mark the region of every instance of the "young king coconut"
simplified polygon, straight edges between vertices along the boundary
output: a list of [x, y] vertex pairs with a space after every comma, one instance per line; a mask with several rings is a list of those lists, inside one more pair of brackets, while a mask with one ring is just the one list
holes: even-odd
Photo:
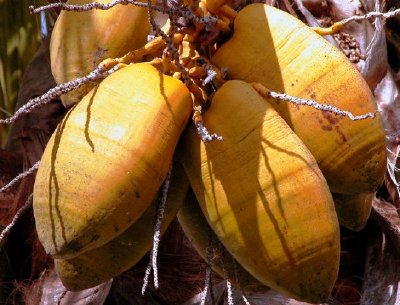
[[[121, 56], [130, 51], [140, 48], [146, 43], [150, 28], [147, 9], [131, 5], [117, 5], [107, 10], [95, 9], [83, 12], [63, 11], [59, 15], [52, 32], [50, 46], [50, 57], [52, 74], [58, 84], [70, 81], [86, 75], [94, 69], [102, 60]], [[61, 97], [63, 104], [67, 106], [71, 105], [80, 101], [85, 94], [93, 87], [94, 83], [87, 83], [81, 87]], [[69, 0], [66, 4], [74, 4], [81, 5], [93, 2], [88, 0]], [[99, 3], [109, 3], [109, 0], [100, 0]]]
[[[221, 68], [226, 67], [230, 78], [260, 83], [270, 90], [335, 106], [358, 115], [377, 111], [374, 99], [364, 79], [343, 54], [299, 20], [280, 10], [264, 4], [251, 4], [240, 11], [235, 20], [233, 36], [219, 48], [211, 61]], [[376, 118], [353, 121], [346, 117], [319, 110], [306, 106], [300, 106], [276, 100], [270, 100], [271, 105], [275, 108], [304, 143], [316, 159], [327, 181], [332, 192], [347, 194], [375, 192], [382, 182], [386, 166], [386, 144], [380, 116], [376, 112]]]
[[185, 150], [182, 156], [184, 167], [194, 192], [207, 221], [225, 247], [238, 262], [261, 283], [297, 299], [314, 303], [322, 302], [329, 296], [337, 275], [339, 263], [339, 226], [331, 194], [325, 180], [314, 158], [302, 142], [269, 103], [260, 96], [250, 84], [236, 80], [225, 83], [214, 95], [210, 109], [203, 116], [204, 124], [211, 130], [215, 130], [223, 137], [223, 141], [214, 141], [206, 145], [200, 141], [193, 127], [184, 132], [182, 146]]
[[71, 258], [91, 249], [99, 247], [119, 235], [141, 216], [153, 200], [169, 169], [178, 139], [189, 118], [192, 108], [192, 101], [189, 91], [179, 80], [163, 74], [147, 63], [128, 65], [108, 77], [84, 97], [82, 101], [67, 114], [52, 136], [44, 152], [37, 175], [34, 188], [33, 201], [34, 214], [39, 238], [47, 252], [57, 258]]

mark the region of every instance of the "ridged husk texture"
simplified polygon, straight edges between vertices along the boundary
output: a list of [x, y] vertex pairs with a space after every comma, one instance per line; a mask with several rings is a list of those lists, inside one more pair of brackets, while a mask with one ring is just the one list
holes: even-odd
[[101, 246], [123, 232], [129, 226], [138, 219], [151, 203], [167, 174], [178, 139], [190, 115], [192, 107], [191, 97], [186, 87], [178, 80], [160, 73], [152, 66], [145, 63], [128, 66], [112, 74], [85, 96], [83, 100], [67, 114], [52, 136], [44, 152], [35, 182], [33, 203], [35, 220], [39, 238], [47, 252], [57, 258], [70, 258], [88, 250]]
[[[299, 20], [284, 12], [264, 4], [251, 4], [240, 11], [235, 20], [233, 36], [213, 55], [212, 62], [221, 68], [226, 66], [230, 78], [243, 80], [249, 82], [259, 82], [269, 89], [298, 97], [315, 100], [320, 103], [332, 105], [351, 112], [356, 115], [377, 111], [372, 94], [363, 78], [343, 54]], [[299, 106], [280, 101], [271, 101], [272, 105], [286, 121], [313, 154], [332, 191], [347, 194], [375, 192], [382, 182], [386, 167], [385, 142], [381, 119], [378, 112], [375, 118], [357, 121], [306, 106]]]
[[210, 109], [203, 116], [205, 126], [221, 135], [224, 141], [214, 141], [206, 145], [200, 141], [193, 127], [184, 132], [182, 147], [186, 150], [182, 157], [185, 170], [207, 221], [225, 247], [244, 268], [263, 284], [297, 299], [317, 303], [328, 297], [337, 276], [339, 261], [339, 227], [331, 194], [324, 178], [310, 152], [279, 115], [249, 84], [238, 80], [226, 82], [215, 94]]
[[[61, 279], [65, 287], [69, 290], [81, 290], [96, 286], [110, 279], [127, 270], [134, 265], [151, 249], [153, 241], [154, 227], [157, 217], [157, 211], [159, 204], [158, 200], [154, 200], [140, 218], [134, 223], [123, 233], [99, 248], [94, 249], [69, 260], [61, 259], [55, 259], [55, 268]], [[180, 209], [184, 202], [189, 185], [189, 183], [181, 165], [176, 164], [172, 171], [164, 215], [160, 232], [163, 234]]]
[[[58, 84], [73, 80], [84, 76], [93, 70], [102, 60], [121, 56], [130, 51], [142, 47], [147, 41], [147, 36], [150, 30], [150, 26], [148, 20], [147, 9], [138, 7], [133, 5], [117, 5], [108, 10], [95, 9], [84, 12], [61, 11], [52, 32], [50, 47], [51, 68], [53, 76]], [[79, 102], [82, 98], [95, 85], [92, 83], [87, 83], [81, 87], [61, 97], [63, 104], [67, 106]], [[86, 4], [92, 1], [84, 0], [69, 0], [67, 4]], [[100, 0], [99, 3], [109, 3], [109, 0]]]

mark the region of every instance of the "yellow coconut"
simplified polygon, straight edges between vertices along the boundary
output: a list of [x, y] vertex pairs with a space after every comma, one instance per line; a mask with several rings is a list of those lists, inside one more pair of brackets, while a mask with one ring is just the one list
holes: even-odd
[[[251, 4], [240, 11], [235, 20], [233, 36], [224, 44], [219, 49], [213, 57], [212, 62], [221, 68], [226, 67], [230, 78], [243, 80], [249, 82], [259, 82], [271, 90], [335, 106], [358, 115], [377, 111], [374, 99], [365, 81], [359, 73], [342, 53], [304, 24], [292, 16], [280, 10], [264, 4]], [[352, 121], [347, 117], [340, 116], [306, 106], [300, 106], [276, 100], [270, 102], [309, 149], [316, 159], [332, 191], [347, 194], [375, 192], [382, 181], [386, 166], [385, 141], [381, 119], [378, 112], [375, 118], [358, 121]]]
[[182, 162], [200, 206], [209, 224], [225, 247], [244, 268], [263, 284], [297, 299], [314, 303], [323, 302], [329, 295], [337, 276], [339, 261], [339, 227], [332, 197], [326, 182], [314, 158], [302, 142], [273, 108], [247, 83], [235, 80], [226, 82], [215, 94], [209, 110], [203, 116], [205, 126], [221, 135], [224, 140], [211, 142], [206, 145], [200, 141], [194, 128], [189, 128], [184, 134], [182, 144]]
[[88, 250], [99, 247], [120, 234], [139, 218], [151, 203], [166, 175], [170, 166], [177, 141], [191, 113], [192, 101], [188, 90], [180, 81], [157, 71], [154, 67], [146, 63], [141, 63], [128, 66], [110, 76], [86, 95], [80, 103], [68, 113], [53, 134], [44, 152], [35, 182], [33, 198], [34, 215], [39, 238], [47, 252], [55, 257], [70, 258]]
[[[131, 5], [117, 5], [108, 10], [102, 10], [96, 9], [84, 12], [80, 12], [62, 11], [59, 16], [56, 22], [51, 36], [50, 49], [51, 68], [53, 76], [58, 84], [73, 80], [84, 76], [93, 70], [102, 60], [121, 56], [130, 51], [142, 47], [146, 42], [150, 27], [148, 20], [148, 16], [147, 9]], [[64, 105], [67, 106], [79, 102], [83, 96], [92, 89], [95, 83], [88, 83], [82, 87], [67, 94], [61, 97]], [[92, 2], [88, 0], [69, 0], [66, 4], [86, 4]], [[109, 0], [100, 0], [99, 3], [109, 3]]]
[[[157, 210], [159, 203], [156, 199], [137, 221], [130, 226], [126, 231], [117, 237], [100, 247], [87, 252], [68, 260], [64, 259], [55, 259], [55, 268], [64, 286], [70, 291], [81, 290], [96, 286], [112, 278], [134, 266], [152, 247], [154, 228], [157, 216]], [[186, 193], [189, 185], [187, 178], [181, 166], [178, 164], [173, 168], [172, 172], [162, 225], [160, 229], [162, 235], [175, 217], [185, 200]]]

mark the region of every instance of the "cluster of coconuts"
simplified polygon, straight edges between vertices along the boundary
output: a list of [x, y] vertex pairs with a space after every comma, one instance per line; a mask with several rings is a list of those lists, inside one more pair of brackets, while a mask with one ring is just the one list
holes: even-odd
[[[267, 286], [300, 300], [319, 304], [329, 296], [337, 276], [340, 250], [339, 223], [357, 231], [365, 225], [371, 206], [371, 198], [381, 183], [386, 167], [385, 140], [380, 117], [356, 121], [328, 112], [262, 97], [250, 83], [259, 83], [272, 90], [334, 106], [357, 115], [376, 111], [374, 99], [366, 83], [345, 56], [303, 23], [284, 12], [264, 4], [250, 4], [239, 12], [234, 23], [232, 36], [209, 59], [218, 68], [227, 68], [227, 81], [215, 91], [208, 111], [201, 116], [206, 127], [222, 136], [224, 140], [202, 143], [193, 124], [187, 124], [193, 108], [192, 96], [182, 81], [162, 73], [146, 62], [132, 64], [112, 74], [93, 88], [87, 86], [62, 97], [65, 105], [77, 104], [69, 111], [52, 136], [43, 155], [34, 188], [34, 212], [39, 239], [48, 253], [54, 257], [56, 269], [67, 289], [80, 290], [97, 285], [130, 268], [151, 249], [158, 193], [174, 159], [162, 233], [177, 214], [183, 230], [204, 258], [212, 238], [216, 249], [225, 255], [213, 264], [214, 269], [245, 290], [262, 290]], [[85, 75], [105, 58], [120, 56], [145, 44], [149, 29], [146, 8], [120, 5], [106, 11], [61, 12], [53, 31], [51, 43], [52, 71], [57, 82], [62, 83]], [[77, 0], [69, 4], [84, 4], [89, 1]]]

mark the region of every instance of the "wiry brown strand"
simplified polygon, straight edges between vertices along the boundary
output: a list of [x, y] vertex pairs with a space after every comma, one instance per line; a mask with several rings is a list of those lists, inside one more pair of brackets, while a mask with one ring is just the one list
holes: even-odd
[[318, 110], [330, 112], [334, 113], [340, 116], [347, 116], [351, 120], [355, 121], [370, 118], [374, 118], [376, 114], [372, 113], [368, 113], [360, 115], [354, 115], [348, 111], [342, 110], [334, 106], [327, 104], [321, 104], [313, 100], [300, 98], [281, 93], [270, 91], [268, 95], [272, 98], [287, 101], [299, 105], [305, 105], [310, 106]]
[[117, 5], [126, 5], [131, 4], [140, 7], [146, 7], [159, 12], [167, 15], [172, 16], [182, 17], [208, 26], [212, 26], [216, 24], [218, 19], [212, 16], [208, 16], [200, 17], [196, 16], [191, 10], [186, 7], [181, 7], [178, 9], [165, 6], [161, 6], [132, 0], [113, 0], [106, 4], [97, 2], [93, 2], [86, 4], [79, 5], [67, 4], [63, 2], [53, 3], [35, 8], [34, 6], [29, 6], [29, 9], [32, 14], [36, 14], [50, 9], [59, 9], [69, 11], [82, 12], [92, 10], [94, 9], [107, 10]]
[[0, 247], [3, 246], [7, 239], [9, 235], [11, 230], [15, 225], [16, 223], [26, 210], [31, 206], [32, 202], [33, 194], [31, 194], [28, 198], [24, 204], [17, 212], [14, 216], [12, 220], [3, 230], [0, 235]]
[[375, 113], [368, 113], [360, 115], [355, 115], [348, 111], [342, 110], [334, 106], [327, 104], [322, 104], [310, 99], [305, 99], [293, 96], [288, 95], [284, 93], [280, 93], [272, 91], [267, 89], [262, 85], [258, 83], [253, 83], [253, 88], [262, 96], [267, 98], [271, 98], [290, 102], [297, 105], [304, 105], [312, 107], [318, 110], [334, 113], [340, 116], [344, 116], [348, 117], [351, 121], [363, 120], [369, 118], [375, 118]]
[[242, 298], [245, 304], [246, 305], [251, 305], [251, 304], [243, 293], [242, 291]]
[[151, 4], [151, 0], [147, 0], [148, 13], [149, 21], [153, 31], [154, 31], [156, 37], [159, 36], [165, 41], [168, 51], [171, 57], [178, 68], [181, 71], [183, 80], [187, 85], [191, 85], [193, 82], [190, 77], [188, 72], [184, 66], [180, 62], [179, 53], [177, 49], [174, 45], [172, 36], [174, 35], [174, 31], [175, 27], [174, 24], [174, 20], [176, 20], [176, 13], [179, 9], [174, 10], [172, 14], [168, 16], [170, 17], [172, 31], [168, 35], [159, 27], [155, 21], [153, 11], [156, 8]]
[[35, 14], [51, 9], [59, 9], [67, 11], [73, 11], [78, 12], [89, 11], [94, 9], [107, 10], [117, 5], [124, 5], [131, 4], [137, 6], [144, 7], [148, 6], [145, 3], [137, 1], [131, 0], [113, 0], [106, 4], [97, 2], [92, 2], [85, 4], [80, 5], [68, 4], [63, 2], [59, 2], [53, 3], [35, 8], [33, 5], [29, 6], [30, 13]]
[[20, 116], [24, 114], [29, 113], [35, 109], [48, 103], [61, 95], [69, 92], [80, 87], [86, 83], [91, 82], [104, 78], [118, 70], [120, 66], [116, 66], [106, 71], [105, 71], [99, 67], [94, 70], [87, 75], [83, 77], [58, 85], [55, 87], [50, 89], [42, 95], [35, 98], [31, 99], [24, 105], [17, 110], [14, 115], [6, 119], [1, 119], [0, 124], [10, 124], [15, 122]]
[[355, 15], [351, 17], [344, 19], [340, 22], [344, 25], [351, 22], [358, 21], [373, 19], [379, 18], [384, 20], [390, 18], [400, 15], [400, 7], [399, 9], [393, 10], [385, 13], [379, 12], [370, 12], [364, 15]]
[[227, 304], [230, 305], [234, 305], [233, 296], [232, 284], [231, 283], [229, 280], [226, 280], [227, 294]]
[[143, 281], [142, 292], [143, 296], [148, 286], [149, 278], [152, 269], [153, 273], [154, 286], [156, 290], [159, 286], [158, 275], [157, 258], [161, 235], [161, 228], [162, 222], [164, 218], [167, 198], [170, 183], [171, 173], [172, 170], [170, 169], [161, 189], [161, 196], [158, 203], [156, 223], [155, 224], [153, 238], [153, 245], [150, 256], [150, 261], [146, 269], [145, 274]]
[[380, 12], [370, 12], [364, 15], [355, 15], [351, 17], [343, 19], [334, 23], [329, 27], [323, 28], [325, 27], [312, 27], [318, 34], [325, 35], [331, 35], [337, 33], [341, 30], [342, 30], [345, 25], [352, 22], [374, 19], [378, 18], [384, 20], [395, 16], [400, 15], [400, 9], [395, 10], [384, 13]]
[[0, 188], [0, 193], [2, 193], [6, 191], [10, 188], [14, 186], [16, 184], [21, 180], [35, 172], [39, 167], [40, 163], [40, 161], [37, 161], [32, 167], [22, 173], [18, 175], [8, 183]]
[[200, 305], [205, 305], [206, 303], [207, 296], [209, 292], [211, 285], [212, 262], [213, 250], [213, 245], [212, 247], [213, 241], [212, 239], [209, 235], [208, 243], [206, 251], [206, 257], [207, 263], [205, 280], [204, 287], [202, 293]]
[[158, 276], [157, 259], [159, 246], [161, 235], [161, 228], [162, 222], [164, 218], [166, 206], [168, 192], [170, 183], [171, 173], [171, 169], [170, 169], [162, 187], [161, 196], [159, 201], [159, 205], [157, 211], [157, 218], [154, 230], [153, 242], [152, 257], [152, 264], [154, 280], [154, 286], [157, 290], [158, 286]]
[[223, 139], [223, 137], [215, 133], [210, 133], [206, 127], [204, 126], [202, 122], [199, 122], [195, 124], [197, 131], [197, 133], [203, 142], [206, 144], [212, 141], [217, 140], [222, 141]]

